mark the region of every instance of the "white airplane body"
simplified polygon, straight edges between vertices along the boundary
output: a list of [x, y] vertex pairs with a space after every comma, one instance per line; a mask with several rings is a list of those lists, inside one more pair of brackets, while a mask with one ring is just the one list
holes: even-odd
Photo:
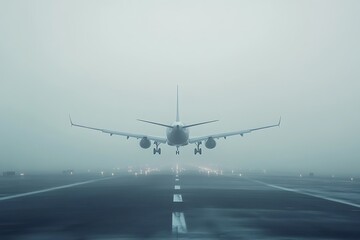
[[215, 148], [216, 144], [215, 139], [225, 138], [229, 136], [240, 135], [242, 136], [247, 133], [258, 130], [280, 126], [281, 118], [277, 124], [256, 128], [237, 131], [210, 135], [192, 138], [189, 137], [189, 128], [195, 126], [209, 123], [218, 121], [219, 120], [208, 121], [194, 124], [186, 125], [181, 122], [179, 116], [179, 107], [178, 90], [177, 93], [177, 104], [176, 121], [170, 125], [138, 119], [140, 121], [164, 127], [166, 127], [166, 138], [153, 136], [142, 134], [136, 134], [116, 131], [92, 127], [76, 124], [72, 122], [71, 117], [70, 120], [71, 126], [80, 127], [100, 131], [104, 133], [110, 134], [110, 136], [115, 135], [125, 136], [128, 138], [133, 138], [140, 139], [140, 146], [145, 149], [150, 148], [152, 140], [155, 146], [153, 150], [153, 154], [161, 154], [161, 148], [159, 148], [159, 144], [166, 144], [166, 143], [170, 146], [175, 146], [177, 149], [175, 154], [179, 154], [179, 147], [184, 146], [190, 144], [195, 144], [194, 154], [196, 155], [197, 153], [202, 154], [202, 150], [200, 146], [204, 141], [206, 148], [211, 149]]

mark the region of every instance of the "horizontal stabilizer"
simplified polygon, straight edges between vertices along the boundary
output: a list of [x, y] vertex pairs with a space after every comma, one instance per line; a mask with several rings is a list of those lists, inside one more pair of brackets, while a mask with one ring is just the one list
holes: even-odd
[[187, 125], [186, 125], [182, 128], [187, 128], [200, 125], [206, 124], [219, 121], [220, 120], [211, 120], [213, 121], [209, 121], [198, 123]]
[[170, 128], [174, 128], [170, 125], [163, 124], [161, 123], [153, 122], [145, 120], [137, 119], [139, 121], [152, 124], [165, 127]]

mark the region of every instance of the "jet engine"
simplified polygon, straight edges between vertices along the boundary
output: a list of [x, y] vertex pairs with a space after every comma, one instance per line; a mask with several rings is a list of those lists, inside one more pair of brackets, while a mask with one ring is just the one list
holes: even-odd
[[146, 149], [149, 148], [151, 146], [151, 142], [147, 137], [143, 137], [140, 142], [141, 149], [142, 148]]
[[209, 137], [207, 141], [205, 143], [206, 148], [211, 149], [215, 148], [216, 144], [216, 141], [211, 137]]

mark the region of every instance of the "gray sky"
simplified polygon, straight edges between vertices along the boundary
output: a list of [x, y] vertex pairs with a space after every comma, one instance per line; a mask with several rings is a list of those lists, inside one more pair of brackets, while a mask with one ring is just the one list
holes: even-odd
[[[358, 173], [360, 166], [360, 97], [359, 93], [360, 61], [360, 1], [253, 1], [49, 1], [28, 1], [0, 0], [0, 7], [0, 168], [17, 170], [112, 167], [130, 164], [158, 164], [184, 162], [205, 165], [233, 166], [239, 168], [263, 168], [273, 170], [310, 171], [335, 173]], [[217, 147], [212, 150], [204, 149], [203, 156], [193, 156], [193, 145], [180, 149], [181, 155], [175, 157], [175, 148], [162, 145], [162, 156], [153, 156], [151, 149], [144, 150], [139, 147], [138, 141], [70, 127], [68, 113], [78, 123], [115, 130], [158, 135], [164, 135], [166, 129], [134, 121], [139, 118], [168, 123], [175, 121], [176, 84], [180, 86], [180, 108], [181, 120], [186, 123], [217, 119], [221, 122], [192, 128], [191, 136], [250, 128], [276, 123], [280, 114], [283, 118], [282, 127], [217, 141]]]

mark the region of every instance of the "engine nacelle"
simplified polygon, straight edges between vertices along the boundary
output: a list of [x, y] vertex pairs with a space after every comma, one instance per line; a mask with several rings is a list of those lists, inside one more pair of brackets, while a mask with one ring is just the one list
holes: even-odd
[[149, 148], [151, 146], [151, 142], [148, 138], [144, 137], [143, 137], [140, 142], [141, 149], [142, 148], [146, 149]]
[[216, 144], [216, 141], [211, 137], [209, 137], [207, 141], [205, 143], [206, 148], [211, 149], [215, 148]]

